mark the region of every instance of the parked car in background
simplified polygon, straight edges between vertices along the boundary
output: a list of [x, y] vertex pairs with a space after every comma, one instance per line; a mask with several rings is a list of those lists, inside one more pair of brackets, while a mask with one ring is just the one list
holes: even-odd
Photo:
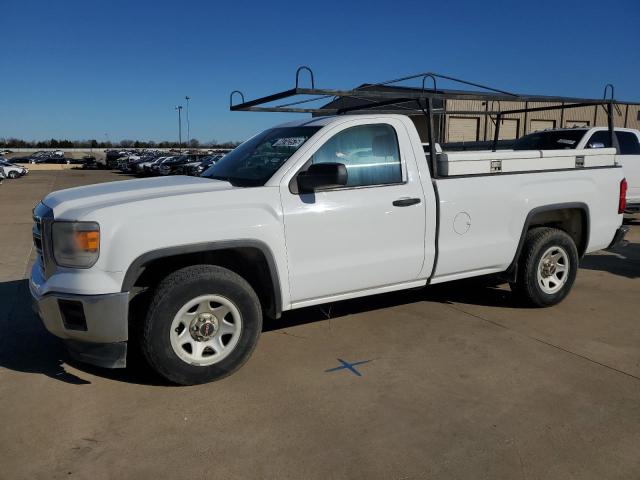
[[27, 174], [29, 170], [25, 167], [8, 162], [5, 158], [0, 158], [0, 169], [4, 172], [5, 177], [13, 179], [18, 178]]
[[[514, 142], [513, 150], [552, 150], [569, 149], [584, 150], [604, 148], [611, 148], [611, 142], [607, 127], [596, 127], [594, 128], [580, 128], [554, 129], [535, 132], [524, 136]], [[619, 152], [616, 156], [616, 160], [623, 168], [628, 185], [626, 193], [626, 213], [635, 213], [640, 211], [640, 131], [627, 128], [614, 128], [615, 133], [619, 146]]]
[[199, 176], [211, 166], [217, 162], [224, 155], [210, 155], [200, 159], [199, 161], [191, 162], [183, 166], [182, 174], [194, 176]]
[[131, 168], [134, 174], [135, 173], [141, 175], [144, 173], [144, 168], [160, 158], [162, 157], [157, 157], [155, 158], [146, 159], [143, 161], [139, 162], [135, 162], [135, 163], [131, 165]]
[[183, 164], [176, 167], [173, 173], [173, 174], [178, 175], [188, 175], [187, 171], [193, 168], [201, 163], [200, 161], [190, 161], [187, 163]]
[[40, 151], [42, 152], [37, 152], [28, 157], [28, 163], [35, 164], [45, 163], [50, 164], [54, 164], [71, 163], [64, 157], [64, 153], [61, 151], [52, 152], [50, 151]]
[[144, 156], [128, 157], [127, 160], [119, 164], [119, 168], [121, 172], [125, 173], [129, 173], [136, 172], [138, 165], [142, 163], [152, 161], [158, 157], [155, 155], [142, 155]]
[[112, 169], [117, 167], [117, 163], [119, 159], [127, 155], [129, 152], [119, 149], [109, 149], [105, 151], [105, 162], [107, 167]]
[[159, 171], [160, 167], [162, 164], [175, 158], [177, 156], [167, 156], [169, 157], [165, 157], [160, 160], [153, 163], [150, 167], [148, 171], [148, 174], [155, 175], [159, 175]]
[[103, 164], [96, 161], [95, 157], [91, 157], [91, 158], [84, 159], [82, 166], [83, 169], [98, 169], [102, 168]]
[[196, 157], [187, 155], [181, 155], [183, 156], [178, 156], [171, 159], [162, 163], [159, 167], [159, 175], [173, 175], [181, 173], [181, 167], [186, 164], [192, 161]]
[[122, 170], [124, 167], [125, 172], [128, 168], [129, 164], [139, 161], [142, 157], [141, 155], [137, 154], [132, 154], [122, 158], [123, 162], [122, 166], [123, 168], [119, 167]]
[[195, 156], [183, 154], [184, 155], [176, 155], [166, 158], [161, 161], [154, 164], [151, 168], [153, 175], [174, 175], [178, 173], [178, 168], [187, 163], [191, 162]]
[[154, 166], [167, 159], [171, 157], [168, 156], [161, 156], [147, 162], [143, 162], [137, 165], [137, 174], [142, 175], [148, 175], [152, 174], [153, 170], [153, 166]]
[[119, 157], [116, 162], [115, 168], [116, 168], [121, 171], [125, 172], [128, 168], [129, 163], [139, 159], [141, 157], [131, 155], [127, 155], [125, 156]]

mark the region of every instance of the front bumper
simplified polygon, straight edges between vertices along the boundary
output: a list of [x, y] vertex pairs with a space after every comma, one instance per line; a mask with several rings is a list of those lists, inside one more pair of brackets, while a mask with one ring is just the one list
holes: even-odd
[[623, 242], [625, 236], [628, 232], [630, 227], [626, 226], [620, 226], [616, 231], [616, 232], [612, 241], [608, 247], [607, 246], [607, 250], [613, 248]]
[[126, 358], [128, 334], [128, 318], [129, 296], [128, 292], [99, 295], [82, 295], [55, 293], [39, 294], [38, 287], [32, 280], [30, 286], [34, 309], [49, 332], [65, 341], [72, 356], [87, 363], [108, 368], [120, 368], [126, 366]]

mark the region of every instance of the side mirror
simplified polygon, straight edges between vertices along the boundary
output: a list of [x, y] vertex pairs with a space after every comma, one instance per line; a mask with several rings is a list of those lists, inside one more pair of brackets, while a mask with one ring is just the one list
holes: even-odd
[[348, 176], [347, 170], [344, 164], [338, 163], [320, 163], [310, 165], [307, 170], [298, 174], [297, 179], [298, 188], [301, 193], [310, 193], [323, 188], [332, 188], [345, 186], [347, 184]]
[[598, 142], [593, 142], [588, 144], [588, 148], [594, 149], [605, 148], [605, 147], [604, 143]]

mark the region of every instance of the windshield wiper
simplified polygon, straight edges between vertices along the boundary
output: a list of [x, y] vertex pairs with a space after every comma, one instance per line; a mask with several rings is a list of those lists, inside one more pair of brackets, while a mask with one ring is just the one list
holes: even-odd
[[204, 177], [206, 178], [224, 181], [229, 182], [232, 186], [239, 187], [251, 187], [260, 186], [264, 185], [264, 181], [256, 179], [252, 179], [236, 177], [231, 177], [219, 175], [212, 175]]
[[207, 176], [206, 178], [207, 178], [224, 181], [231, 183], [231, 179], [230, 177], [215, 175], [211, 176]]

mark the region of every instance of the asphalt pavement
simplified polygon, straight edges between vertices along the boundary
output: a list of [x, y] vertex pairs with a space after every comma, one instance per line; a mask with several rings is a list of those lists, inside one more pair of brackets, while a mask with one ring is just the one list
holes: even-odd
[[254, 355], [239, 372], [217, 383], [192, 387], [171, 387], [140, 364], [124, 370], [101, 370], [71, 361], [58, 341], [46, 332], [31, 312], [26, 278], [34, 255], [31, 242], [31, 209], [48, 191], [129, 177], [106, 171], [32, 171], [27, 177], [3, 182], [0, 191], [0, 479], [107, 478], [448, 479], [640, 479], [640, 220], [630, 217], [629, 243], [611, 252], [595, 253], [584, 258], [572, 294], [560, 305], [546, 309], [521, 309], [513, 300], [508, 287], [485, 278], [304, 309], [285, 314], [281, 320], [268, 322]]

